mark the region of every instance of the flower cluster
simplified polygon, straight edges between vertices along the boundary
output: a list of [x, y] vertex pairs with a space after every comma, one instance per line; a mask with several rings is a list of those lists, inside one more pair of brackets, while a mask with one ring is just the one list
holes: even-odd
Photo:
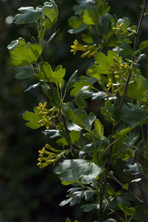
[[46, 100], [43, 104], [41, 103], [38, 104], [40, 105], [36, 107], [40, 110], [39, 115], [43, 116], [42, 117], [41, 121], [40, 119], [38, 123], [42, 126], [44, 126], [45, 124], [47, 130], [48, 128], [49, 130], [50, 125], [54, 125], [54, 121], [52, 121], [56, 119], [58, 115], [56, 113], [55, 115], [56, 109], [55, 107], [54, 107], [50, 109], [48, 109], [46, 108], [47, 104]]
[[63, 157], [65, 153], [66, 154], [69, 151], [67, 150], [58, 150], [52, 147], [48, 144], [47, 144], [40, 150], [39, 151], [39, 156], [38, 161], [40, 161], [36, 164], [41, 168], [43, 168], [51, 164], [53, 164]]
[[90, 45], [83, 45], [78, 42], [78, 40], [74, 40], [73, 45], [71, 45], [71, 49], [70, 52], [73, 52], [71, 53], [76, 54], [77, 51], [81, 51], [84, 52], [81, 56], [81, 58], [87, 57], [89, 58], [95, 55], [98, 51], [99, 47], [96, 46], [96, 44]]
[[114, 64], [108, 68], [108, 73], [113, 74], [109, 79], [109, 81], [107, 85], [107, 90], [111, 90], [109, 89], [113, 87], [115, 88], [117, 89], [114, 89], [114, 92], [118, 92], [119, 91], [120, 93], [123, 87], [123, 83], [126, 82], [128, 71], [132, 68], [126, 63], [120, 63], [114, 56], [113, 58]]

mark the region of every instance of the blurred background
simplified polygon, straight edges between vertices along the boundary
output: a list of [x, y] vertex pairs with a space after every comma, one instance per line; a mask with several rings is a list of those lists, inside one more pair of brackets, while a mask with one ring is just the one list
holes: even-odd
[[[21, 0], [17, 1], [9, 0], [0, 0], [0, 222], [64, 222], [67, 217], [78, 219], [82, 222], [93, 222], [93, 214], [84, 215], [78, 207], [71, 208], [66, 206], [62, 208], [58, 206], [65, 196], [67, 187], [63, 187], [52, 171], [52, 166], [41, 170], [36, 166], [38, 155], [38, 149], [41, 149], [47, 141], [47, 138], [41, 134], [40, 130], [32, 130], [26, 127], [22, 117], [22, 113], [27, 110], [32, 110], [40, 101], [44, 100], [41, 91], [37, 88], [24, 94], [24, 90], [30, 85], [30, 80], [19, 81], [14, 78], [15, 71], [11, 64], [7, 46], [11, 41], [16, 39], [21, 36], [27, 39], [25, 30], [23, 26], [16, 26], [13, 22], [13, 17], [17, 12], [17, 8], [24, 6], [31, 6], [35, 7], [40, 4], [44, 4], [42, 0]], [[71, 44], [76, 37], [75, 35], [71, 35], [66, 31], [69, 29], [67, 20], [73, 13], [72, 7], [76, 4], [76, 0], [56, 0], [60, 12], [58, 24], [60, 31], [46, 50], [45, 58], [44, 59], [55, 65], [62, 64], [67, 70], [67, 76], [69, 76], [78, 68], [80, 68], [80, 73], [84, 73], [85, 69], [92, 60], [87, 59], [79, 59], [79, 55], [74, 56], [69, 52]], [[122, 1], [116, 0], [108, 0], [112, 8], [111, 13], [116, 14], [117, 18], [125, 16], [130, 17], [132, 24], [137, 24], [141, 9], [140, 8], [141, 0], [126, 0]], [[148, 18], [143, 21], [141, 39], [147, 39], [148, 35]], [[34, 27], [31, 27], [31, 33], [35, 32]], [[144, 70], [148, 69], [146, 64]]]

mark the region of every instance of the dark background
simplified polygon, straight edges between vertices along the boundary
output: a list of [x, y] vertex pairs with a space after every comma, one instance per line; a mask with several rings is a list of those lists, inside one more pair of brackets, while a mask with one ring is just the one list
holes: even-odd
[[[52, 166], [41, 170], [36, 166], [38, 155], [38, 149], [41, 149], [48, 139], [41, 134], [40, 130], [32, 130], [26, 127], [24, 121], [21, 116], [24, 111], [33, 109], [38, 103], [44, 99], [41, 93], [40, 89], [35, 89], [26, 93], [23, 92], [30, 84], [30, 80], [19, 81], [14, 78], [15, 71], [11, 64], [7, 46], [11, 41], [16, 39], [21, 36], [27, 39], [24, 26], [17, 26], [11, 22], [11, 18], [16, 14], [19, 7], [26, 6], [36, 6], [45, 2], [41, 0], [21, 0], [17, 1], [9, 0], [0, 0], [0, 222], [64, 222], [67, 217], [78, 219], [82, 222], [93, 222], [93, 214], [84, 215], [78, 207], [73, 208], [67, 207], [62, 208], [58, 206], [65, 196], [67, 187], [63, 187], [52, 171]], [[71, 35], [67, 32], [68, 28], [67, 19], [73, 14], [72, 7], [77, 2], [74, 0], [56, 0], [60, 13], [58, 23], [60, 30], [56, 37], [51, 43], [48, 49], [46, 49], [45, 59], [55, 65], [62, 64], [67, 70], [67, 76], [71, 75], [75, 69], [80, 68], [80, 73], [83, 73], [90, 60], [79, 59], [79, 55], [74, 56], [69, 52], [70, 46], [76, 37], [75, 35]], [[132, 24], [137, 24], [141, 9], [140, 8], [141, 0], [126, 0], [122, 1], [116, 0], [109, 0], [111, 7], [111, 13], [116, 14], [117, 18], [125, 16], [130, 17]], [[147, 39], [148, 35], [148, 17], [143, 21], [141, 39]], [[35, 32], [34, 27], [31, 27], [32, 35]], [[146, 75], [147, 65], [143, 69]]]

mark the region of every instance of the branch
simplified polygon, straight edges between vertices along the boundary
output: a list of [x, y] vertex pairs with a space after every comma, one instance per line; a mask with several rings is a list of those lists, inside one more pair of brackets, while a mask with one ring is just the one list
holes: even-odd
[[[134, 41], [133, 52], [135, 52], [137, 47], [137, 45], [139, 34], [141, 27], [144, 16], [145, 11], [148, 3], [148, 0], [145, 0], [143, 9], [142, 10], [140, 18], [138, 24], [136, 33]], [[126, 83], [124, 90], [123, 95], [121, 99], [121, 100], [118, 111], [116, 117], [116, 121], [117, 123], [121, 112], [122, 106], [124, 102], [125, 97], [128, 87], [129, 83], [132, 73], [129, 73]], [[114, 126], [113, 133], [114, 135], [115, 129], [115, 128]], [[134, 55], [132, 59], [133, 61], [134, 59]]]
[[[108, 162], [106, 168], [106, 172], [103, 185], [102, 189], [100, 193], [100, 202], [99, 217], [101, 217], [103, 210], [103, 200], [108, 177], [111, 165], [112, 155], [112, 147], [111, 145], [110, 150]], [[148, 0], [145, 0], [144, 2], [144, 6], [142, 10], [138, 25], [134, 41], [133, 51], [135, 52], [137, 47], [137, 45], [139, 34], [141, 27], [144, 16], [145, 11], [148, 3]], [[125, 97], [128, 87], [129, 83], [132, 73], [129, 73], [124, 90], [123, 95], [120, 102], [119, 108], [117, 112], [116, 118], [116, 122], [118, 122], [122, 107], [123, 103], [124, 103]], [[112, 135], [114, 134], [116, 130], [116, 126], [113, 127]], [[134, 55], [132, 59], [134, 60]]]

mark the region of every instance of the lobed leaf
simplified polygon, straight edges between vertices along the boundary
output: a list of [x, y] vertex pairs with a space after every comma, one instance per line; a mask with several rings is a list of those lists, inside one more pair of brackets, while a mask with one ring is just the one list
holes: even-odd
[[88, 184], [92, 182], [97, 178], [101, 171], [101, 168], [94, 163], [90, 162], [91, 161], [81, 159], [77, 159], [69, 160], [68, 159], [61, 162], [54, 168], [54, 172], [60, 179], [62, 181], [71, 183], [71, 184], [79, 180], [82, 180], [82, 182]]
[[38, 59], [42, 52], [42, 46], [40, 46], [37, 44], [31, 44], [30, 42], [26, 43], [26, 42], [23, 38], [19, 38], [18, 40], [13, 41], [8, 45], [8, 49], [9, 49], [12, 62], [13, 65], [16, 66], [28, 66], [33, 64], [37, 62]]

